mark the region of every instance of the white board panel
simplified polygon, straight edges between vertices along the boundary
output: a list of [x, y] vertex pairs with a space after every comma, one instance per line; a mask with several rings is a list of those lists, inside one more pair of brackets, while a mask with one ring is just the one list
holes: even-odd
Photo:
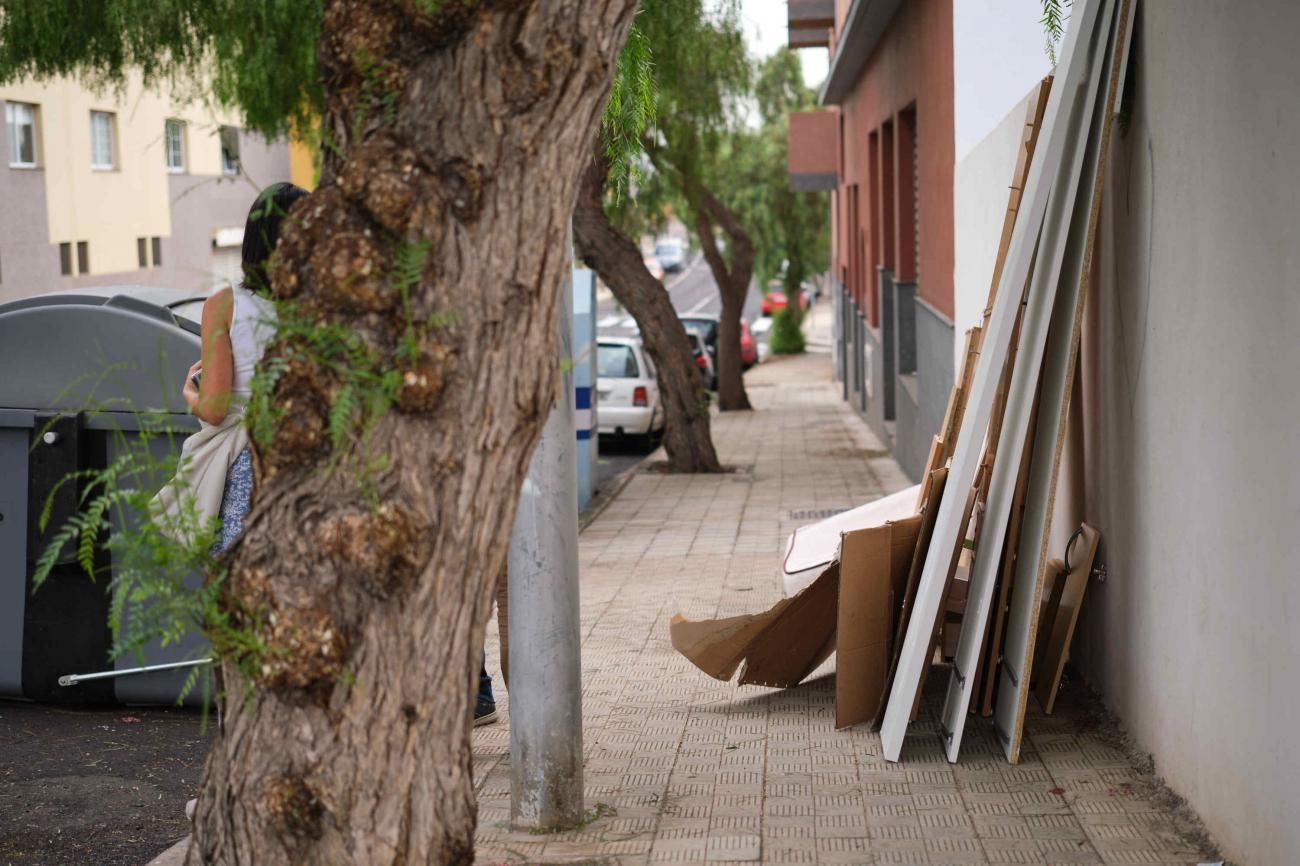
[[881, 730], [883, 753], [890, 762], [899, 760], [917, 688], [928, 659], [932, 627], [940, 605], [952, 559], [945, 552], [956, 551], [959, 534], [965, 531], [962, 519], [966, 497], [960, 492], [970, 490], [979, 464], [997, 382], [1005, 365], [1015, 318], [1027, 284], [1033, 255], [1051, 191], [1050, 181], [1065, 149], [1068, 133], [1061, 110], [1073, 102], [1087, 70], [1085, 52], [1076, 48], [1079, 32], [1092, 33], [1102, 0], [1078, 0], [1072, 9], [1071, 26], [1064, 42], [1056, 81], [1049, 98], [1039, 136], [1039, 152], [1031, 163], [1019, 216], [1016, 221], [988, 327], [986, 331], [951, 464], [947, 488], [958, 493], [941, 499], [931, 543], [921, 576], [912, 617], [904, 641]]
[[[1097, 151], [1102, 125], [1097, 109], [1101, 101], [1103, 70], [1110, 71], [1106, 61], [1114, 17], [1115, 0], [1105, 0], [1091, 32], [1079, 32], [1087, 63], [1086, 85], [1077, 90], [1063, 117], [1070, 136], [1057, 171], [1039, 242], [1037, 262], [1030, 283], [1003, 424], [992, 473], [985, 517], [976, 549], [957, 654], [950, 673], [941, 726], [948, 760], [957, 761], [981, 653], [986, 625], [1026, 437], [1050, 328], [1055, 324], [1056, 312], [1068, 308], [1067, 329], [1071, 324], [1078, 291], [1079, 268], [1091, 210]], [[1042, 386], [1039, 424], [1059, 403], [1063, 393], [1045, 380]], [[1059, 326], [1052, 333], [1052, 341], [1059, 341]], [[1031, 491], [1036, 465], [1030, 475]]]
[[1044, 360], [1041, 399], [1013, 581], [994, 723], [1008, 760], [1015, 764], [1018, 760], [1026, 704], [1032, 674], [1032, 655], [1047, 559], [1046, 545], [1051, 521], [1071, 382], [1073, 377], [1085, 289], [1085, 275], [1090, 254], [1098, 180], [1107, 158], [1108, 130], [1119, 95], [1119, 68], [1128, 53], [1134, 0], [1122, 0], [1105, 61], [1109, 84], [1095, 108], [1093, 137], [1081, 195], [1074, 212], [1080, 225], [1073, 231], [1058, 306], [1053, 315], [1052, 334]]

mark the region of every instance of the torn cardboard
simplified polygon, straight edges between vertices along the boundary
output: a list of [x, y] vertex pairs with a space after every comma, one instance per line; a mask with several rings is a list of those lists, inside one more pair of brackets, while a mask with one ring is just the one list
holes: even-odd
[[900, 610], [908, 573], [923, 519], [920, 515], [879, 527], [845, 533], [841, 542], [839, 599], [837, 604], [836, 727], [842, 728], [874, 719], [882, 705], [891, 654], [894, 625]]
[[923, 518], [918, 516], [846, 534], [840, 560], [830, 563], [811, 585], [762, 613], [694, 622], [678, 614], [669, 624], [672, 646], [714, 679], [729, 680], [739, 667], [739, 683], [789, 689], [803, 680], [837, 648], [837, 638], [845, 641], [836, 664], [837, 727], [870, 720], [881, 705], [894, 630], [894, 622]]

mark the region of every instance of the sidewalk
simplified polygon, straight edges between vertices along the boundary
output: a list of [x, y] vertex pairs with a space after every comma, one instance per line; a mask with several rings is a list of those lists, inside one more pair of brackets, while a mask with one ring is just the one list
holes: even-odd
[[[1206, 858], [1175, 829], [1175, 816], [1151, 778], [1135, 770], [1075, 689], [1062, 694], [1056, 715], [1042, 718], [1033, 702], [1021, 764], [1008, 766], [985, 720], [971, 720], [959, 765], [945, 761], [935, 720], [944, 677], [932, 677], [921, 719], [913, 724], [900, 765], [883, 761], [878, 737], [864, 726], [834, 731], [833, 657], [801, 687], [783, 691], [721, 683], [704, 675], [671, 648], [667, 625], [674, 612], [705, 618], [763, 611], [780, 597], [778, 567], [783, 540], [795, 526], [819, 517], [806, 512], [851, 507], [909, 485], [907, 480], [862, 421], [838, 397], [827, 355], [809, 355], [762, 364], [745, 379], [756, 411], [715, 416], [713, 431], [721, 459], [740, 471], [724, 476], [638, 475], [581, 536], [585, 777], [587, 806], [597, 818], [580, 831], [546, 836], [511, 832], [508, 706], [499, 686], [503, 722], [475, 731], [474, 758], [479, 800], [478, 863], [690, 864], [707, 862], [964, 864], [968, 863], [1197, 864]], [[489, 629], [489, 668], [497, 659], [495, 630]]]

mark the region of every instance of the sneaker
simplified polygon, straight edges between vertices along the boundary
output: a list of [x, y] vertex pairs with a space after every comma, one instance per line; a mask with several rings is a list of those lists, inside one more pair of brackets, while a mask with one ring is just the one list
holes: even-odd
[[497, 711], [494, 703], [483, 700], [478, 700], [475, 707], [473, 724], [475, 727], [490, 724], [496, 722], [498, 718]]

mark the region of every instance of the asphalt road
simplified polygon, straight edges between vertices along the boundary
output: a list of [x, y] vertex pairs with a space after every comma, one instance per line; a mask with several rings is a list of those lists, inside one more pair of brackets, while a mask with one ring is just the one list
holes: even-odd
[[[681, 314], [703, 313], [717, 315], [721, 310], [721, 300], [712, 274], [702, 256], [697, 254], [682, 272], [667, 275], [665, 284], [675, 309]], [[639, 333], [634, 319], [622, 309], [612, 297], [607, 296], [597, 301], [597, 327], [600, 334], [625, 336]], [[761, 299], [756, 286], [751, 286], [742, 315], [743, 320], [752, 324], [759, 316]]]

